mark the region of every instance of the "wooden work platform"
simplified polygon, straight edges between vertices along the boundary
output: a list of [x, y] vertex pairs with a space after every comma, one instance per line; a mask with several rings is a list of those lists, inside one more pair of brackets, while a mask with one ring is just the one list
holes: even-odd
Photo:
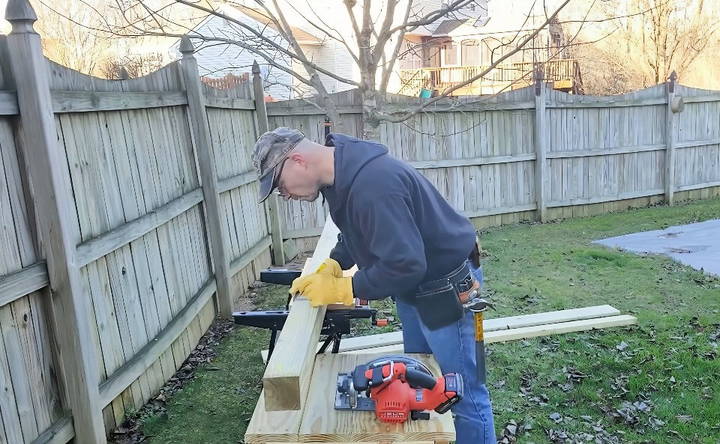
[[[377, 420], [374, 412], [346, 411], [338, 411], [334, 409], [337, 373], [351, 371], [358, 365], [382, 356], [387, 356], [387, 353], [357, 353], [355, 354], [323, 354], [316, 357], [307, 399], [303, 411], [294, 411], [262, 412], [262, 395], [255, 413], [265, 417], [265, 421], [277, 421], [278, 429], [273, 433], [256, 434], [249, 428], [245, 436], [246, 443], [263, 443], [288, 442], [303, 443], [314, 442], [333, 443], [411, 443], [416, 444], [445, 443], [455, 439], [455, 431], [451, 412], [441, 415], [433, 411], [429, 420], [409, 421], [403, 424], [386, 424]], [[436, 377], [442, 374], [439, 367], [432, 355], [416, 354], [407, 354], [426, 364]], [[281, 431], [288, 415], [301, 415], [300, 428], [294, 433], [290, 430]]]

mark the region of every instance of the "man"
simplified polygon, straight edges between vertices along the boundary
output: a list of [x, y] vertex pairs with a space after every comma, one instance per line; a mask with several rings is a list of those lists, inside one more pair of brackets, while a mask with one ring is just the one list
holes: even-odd
[[[493, 416], [487, 388], [478, 380], [475, 353], [474, 323], [472, 314], [461, 307], [482, 280], [474, 228], [469, 220], [454, 210], [425, 177], [407, 164], [390, 156], [384, 145], [339, 134], [329, 134], [325, 146], [309, 141], [298, 129], [278, 128], [262, 135], [254, 148], [253, 161], [260, 179], [260, 203], [275, 190], [286, 199], [313, 201], [322, 193], [328, 204], [331, 216], [340, 231], [337, 243], [327, 260], [316, 271], [293, 282], [291, 293], [299, 293], [308, 298], [313, 306], [337, 303], [352, 305], [354, 298], [373, 299], [394, 298], [403, 329], [405, 353], [433, 353], [444, 373], [460, 373], [464, 381], [464, 398], [453, 407], [458, 444], [494, 443]], [[359, 270], [351, 277], [343, 277], [342, 271], [356, 264]]]

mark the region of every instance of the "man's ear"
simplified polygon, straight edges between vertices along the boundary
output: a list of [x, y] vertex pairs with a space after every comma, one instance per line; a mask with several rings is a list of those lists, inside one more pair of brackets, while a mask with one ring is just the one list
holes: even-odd
[[290, 154], [289, 159], [300, 166], [307, 166], [307, 160], [303, 154], [301, 153], [296, 153], [298, 152]]

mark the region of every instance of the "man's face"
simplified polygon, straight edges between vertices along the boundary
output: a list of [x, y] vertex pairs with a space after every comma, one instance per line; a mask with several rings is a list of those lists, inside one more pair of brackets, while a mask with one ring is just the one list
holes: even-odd
[[281, 163], [280, 168], [279, 175], [277, 179], [277, 191], [280, 196], [286, 199], [300, 200], [305, 201], [315, 201], [319, 195], [319, 177], [302, 153], [292, 153]]

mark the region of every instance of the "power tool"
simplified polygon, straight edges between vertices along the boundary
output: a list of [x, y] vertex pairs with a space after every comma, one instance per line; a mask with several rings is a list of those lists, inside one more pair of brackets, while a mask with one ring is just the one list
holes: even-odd
[[436, 378], [422, 362], [406, 356], [392, 356], [379, 358], [357, 367], [350, 373], [338, 373], [335, 406], [335, 410], [374, 411], [378, 420], [388, 423], [403, 423], [410, 419], [414, 420], [429, 419], [430, 415], [426, 410], [434, 410], [439, 413], [445, 413], [463, 397], [463, 381], [461, 375], [452, 373]]

